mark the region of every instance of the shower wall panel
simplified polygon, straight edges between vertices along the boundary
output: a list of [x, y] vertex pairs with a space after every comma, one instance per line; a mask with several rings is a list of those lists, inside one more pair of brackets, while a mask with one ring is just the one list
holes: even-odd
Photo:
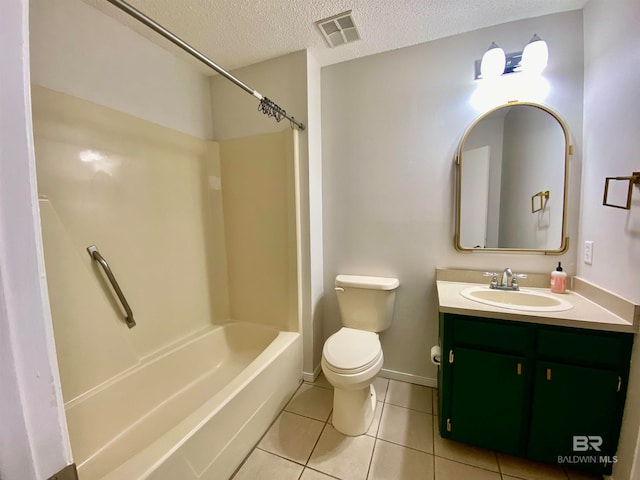
[[[34, 86], [32, 96], [38, 184], [47, 275], [64, 396], [68, 402], [175, 342], [228, 318], [229, 313], [225, 245], [221, 192], [219, 187], [220, 165], [217, 145], [71, 96]], [[103, 273], [85, 250], [95, 243], [112, 268], [133, 310], [137, 326], [129, 330], [123, 320], [123, 313]]]
[[296, 235], [295, 166], [297, 159], [297, 132], [287, 128], [284, 132], [252, 136], [220, 142], [220, 150], [222, 177], [222, 191], [224, 206], [224, 226], [228, 264], [230, 313], [233, 319], [267, 324], [283, 330], [298, 331], [298, 306]]

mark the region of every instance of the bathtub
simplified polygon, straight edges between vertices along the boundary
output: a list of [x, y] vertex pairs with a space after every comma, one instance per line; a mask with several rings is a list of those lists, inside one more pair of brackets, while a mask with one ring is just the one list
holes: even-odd
[[284, 332], [260, 325], [239, 322], [218, 326], [143, 360], [136, 366], [67, 404], [66, 412], [74, 459], [78, 467], [80, 480], [227, 480], [262, 435], [301, 382], [302, 341], [297, 332]]

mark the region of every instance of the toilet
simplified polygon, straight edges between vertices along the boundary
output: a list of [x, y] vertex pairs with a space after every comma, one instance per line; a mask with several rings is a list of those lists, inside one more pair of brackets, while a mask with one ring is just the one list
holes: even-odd
[[384, 358], [377, 332], [385, 331], [392, 323], [395, 300], [395, 291], [399, 285], [399, 280], [395, 278], [347, 275], [338, 275], [335, 280], [335, 288], [343, 328], [329, 337], [324, 344], [321, 365], [324, 375], [334, 388], [332, 424], [337, 431], [349, 436], [355, 436], [363, 434], [368, 430], [374, 415], [376, 403], [376, 393], [372, 383], [382, 367]]

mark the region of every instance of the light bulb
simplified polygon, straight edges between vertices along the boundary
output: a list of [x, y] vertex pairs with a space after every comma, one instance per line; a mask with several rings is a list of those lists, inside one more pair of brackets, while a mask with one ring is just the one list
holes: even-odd
[[540, 38], [537, 34], [536, 33], [525, 47], [522, 56], [521, 64], [523, 72], [538, 74], [544, 70], [548, 62], [548, 47], [545, 41]]
[[488, 49], [482, 57], [480, 71], [483, 79], [496, 78], [504, 73], [506, 57], [503, 49], [493, 42], [492, 42]]

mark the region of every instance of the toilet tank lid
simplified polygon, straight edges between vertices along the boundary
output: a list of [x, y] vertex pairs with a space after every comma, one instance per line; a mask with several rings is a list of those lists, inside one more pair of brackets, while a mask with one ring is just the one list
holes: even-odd
[[399, 280], [395, 278], [352, 275], [338, 275], [335, 280], [335, 286], [340, 287], [363, 288], [381, 290], [393, 290], [399, 287]]

